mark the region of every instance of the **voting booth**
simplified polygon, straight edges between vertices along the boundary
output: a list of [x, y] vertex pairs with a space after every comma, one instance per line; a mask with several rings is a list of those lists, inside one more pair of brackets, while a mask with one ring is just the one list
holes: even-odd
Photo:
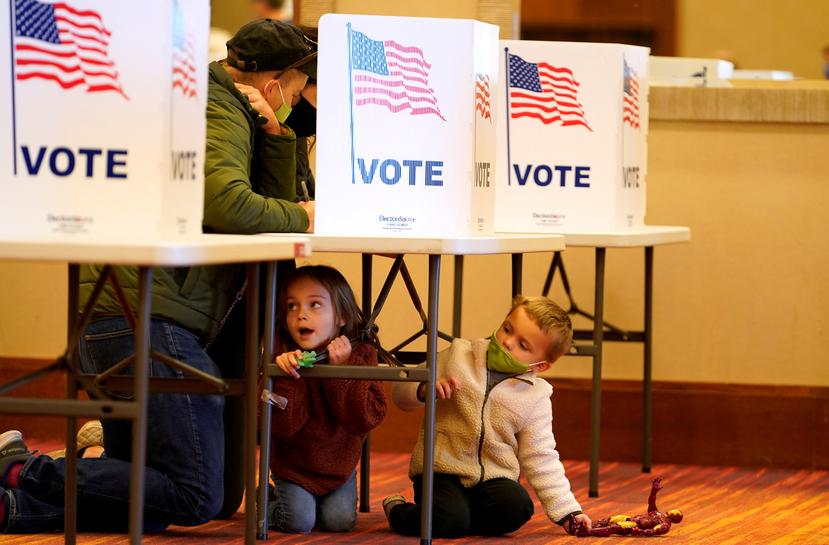
[[636, 46], [555, 42], [500, 41], [500, 77], [496, 87], [497, 143], [496, 230], [504, 232], [570, 232], [636, 228], [644, 224], [648, 118], [648, 49]]
[[318, 234], [377, 235], [430, 235], [461, 236], [492, 233], [494, 212], [494, 162], [495, 140], [493, 89], [497, 76], [498, 27], [470, 20], [387, 17], [328, 14], [320, 18], [320, 33], [315, 229]]
[[0, 41], [0, 117], [4, 134], [0, 163], [0, 237], [54, 235], [136, 237], [187, 235], [201, 232], [204, 184], [205, 118], [207, 69], [206, 62], [210, 7], [208, 0], [151, 0], [129, 3], [100, 0], [68, 0], [56, 4], [33, 0], [16, 0], [0, 11], [0, 28], [13, 29], [10, 39]]

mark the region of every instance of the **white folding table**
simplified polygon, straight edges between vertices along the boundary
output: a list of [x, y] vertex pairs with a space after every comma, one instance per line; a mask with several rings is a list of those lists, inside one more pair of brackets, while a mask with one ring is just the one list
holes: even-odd
[[[558, 252], [564, 250], [564, 237], [558, 235], [504, 234], [503, 235], [437, 238], [433, 237], [330, 236], [324, 235], [309, 235], [315, 252], [362, 253], [362, 309], [371, 324], [383, 306], [396, 276], [402, 272], [413, 300], [417, 297], [406, 271], [403, 257], [407, 254], [425, 254], [429, 256], [429, 271], [427, 309], [424, 316], [427, 341], [426, 368], [401, 367], [319, 366], [309, 369], [301, 369], [300, 373], [307, 377], [422, 382], [427, 384], [424, 423], [424, 455], [423, 504], [421, 526], [421, 544], [431, 544], [432, 526], [432, 501], [434, 438], [435, 385], [438, 329], [437, 319], [438, 313], [440, 264], [442, 255], [453, 255], [457, 258], [468, 255], [512, 254], [513, 294], [520, 292], [523, 253]], [[267, 462], [269, 455], [270, 405], [263, 412], [260, 449], [260, 494], [259, 509], [264, 511], [267, 501]], [[372, 303], [371, 284], [372, 258], [374, 254], [397, 256], [376, 302]], [[362, 458], [360, 501], [362, 511], [368, 511], [368, 449], [366, 444]], [[284, 375], [274, 363], [268, 363], [265, 374], [265, 387], [270, 390], [272, 377]], [[274, 362], [275, 356], [272, 342], [268, 344], [268, 330], [266, 325], [265, 342], [266, 362]], [[259, 512], [260, 538], [267, 538], [267, 522], [263, 513]], [[273, 312], [273, 308], [266, 308], [266, 324]], [[271, 237], [279, 238], [283, 235], [270, 234]], [[456, 293], [456, 305], [460, 304]]]
[[[74, 544], [76, 537], [76, 418], [80, 416], [127, 419], [133, 422], [133, 432], [129, 527], [130, 543], [140, 543], [143, 524], [144, 478], [148, 390], [185, 392], [192, 388], [201, 393], [240, 394], [245, 397], [245, 481], [248, 492], [246, 499], [246, 543], [255, 543], [255, 448], [259, 343], [258, 334], [258, 304], [249, 304], [247, 309], [245, 367], [244, 379], [232, 389], [230, 383], [204, 373], [191, 373], [196, 379], [174, 379], [174, 384], [148, 378], [149, 360], [156, 356], [150, 345], [151, 292], [153, 267], [176, 267], [225, 264], [247, 264], [248, 300], [259, 299], [259, 265], [267, 262], [269, 270], [276, 270], [273, 261], [310, 255], [308, 237], [290, 236], [275, 238], [262, 235], [230, 235], [207, 234], [190, 237], [162, 240], [136, 240], [109, 238], [53, 237], [0, 240], [0, 261], [45, 262], [68, 262], [68, 331], [66, 351], [54, 364], [0, 386], [0, 413], [67, 416], [65, 483], [65, 543]], [[79, 384], [95, 386], [78, 372], [76, 363], [77, 343], [94, 310], [94, 302], [108, 280], [119, 294], [121, 288], [110, 268], [116, 265], [138, 266], [139, 275], [138, 309], [135, 314], [124, 304], [125, 316], [133, 326], [136, 340], [135, 375], [126, 385], [134, 390], [134, 401], [76, 400]], [[45, 374], [61, 370], [67, 370], [67, 400], [41, 398], [8, 398], [4, 394]], [[78, 317], [78, 298], [79, 264], [106, 264], [90, 302]], [[186, 368], [181, 362], [166, 358], [165, 363]]]

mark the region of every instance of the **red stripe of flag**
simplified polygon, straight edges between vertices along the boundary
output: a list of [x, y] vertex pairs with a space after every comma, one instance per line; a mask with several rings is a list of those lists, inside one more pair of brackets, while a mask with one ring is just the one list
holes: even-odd
[[544, 62], [535, 63], [537, 69], [540, 92], [517, 87], [510, 87], [510, 118], [527, 118], [536, 119], [548, 125], [554, 123], [564, 126], [583, 126], [592, 131], [587, 121], [583, 107], [578, 98], [578, 90], [580, 85], [571, 69], [566, 67], [557, 66]]

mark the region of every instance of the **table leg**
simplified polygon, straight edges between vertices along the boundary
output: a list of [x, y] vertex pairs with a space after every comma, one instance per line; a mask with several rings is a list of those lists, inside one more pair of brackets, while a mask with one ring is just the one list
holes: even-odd
[[[272, 407], [270, 403], [261, 403], [261, 422], [259, 439], [259, 480], [257, 510], [257, 538], [261, 540], [268, 540], [268, 483], [271, 437]], [[275, 361], [275, 343], [277, 283], [277, 266], [275, 262], [268, 262], [266, 276], [265, 313], [265, 325], [263, 335], [264, 352], [263, 360], [266, 364]], [[263, 372], [263, 389], [267, 391], [271, 390], [273, 386], [273, 378]]]
[[[67, 341], [71, 339], [75, 324], [77, 320], [78, 308], [79, 264], [68, 264], [68, 279], [67, 290], [68, 298], [67, 321]], [[67, 347], [71, 350], [75, 349], [72, 347]]]
[[146, 451], [147, 410], [148, 398], [148, 382], [150, 362], [150, 343], [152, 284], [153, 271], [151, 267], [142, 266], [138, 268], [139, 279], [138, 312], [135, 327], [135, 345], [134, 400], [137, 414], [132, 423], [132, 444], [129, 525], [130, 541], [132, 545], [140, 545], [143, 528], [144, 482]]
[[245, 500], [245, 544], [250, 545], [255, 544], [256, 528], [256, 470], [257, 390], [259, 345], [259, 311], [260, 289], [259, 263], [248, 263], [247, 268], [247, 294], [245, 339], [245, 392], [244, 396], [245, 416], [244, 450]]
[[592, 380], [591, 412], [590, 447], [589, 489], [589, 497], [598, 497], [600, 432], [602, 361], [604, 288], [605, 258], [606, 248], [596, 248], [595, 259], [595, 302], [593, 340], [594, 346]]
[[519, 253], [511, 254], [512, 268], [512, 298], [522, 293], [523, 261], [523, 254]]
[[427, 366], [429, 370], [429, 377], [425, 394], [424, 439], [422, 507], [421, 534], [421, 545], [431, 545], [432, 529], [433, 495], [433, 473], [435, 428], [435, 391], [437, 348], [439, 285], [441, 255], [429, 255], [428, 317], [427, 324]]
[[463, 292], [463, 279], [464, 255], [456, 255], [454, 258], [454, 274], [453, 297], [453, 315], [452, 336], [459, 339], [461, 335], [462, 300]]
[[[77, 448], [76, 439], [77, 421], [76, 417], [67, 417], [66, 422], [65, 451], [64, 482], [64, 526], [65, 544], [74, 545], [76, 541], [77, 521], [76, 513], [77, 491], [77, 478], [76, 474], [77, 462]], [[68, 282], [67, 286], [68, 300], [67, 325], [67, 343], [72, 343], [78, 308], [78, 296], [79, 266], [75, 264], [68, 264]], [[77, 383], [71, 372], [67, 374], [67, 399], [73, 400], [77, 399]], [[67, 354], [70, 358], [76, 347], [67, 346]]]
[[645, 293], [644, 326], [643, 405], [643, 460], [642, 471], [649, 474], [651, 470], [652, 440], [652, 323], [653, 301], [653, 261], [654, 249], [651, 245], [645, 248]]
[[[360, 462], [360, 491], [359, 508], [360, 512], [366, 513], [370, 511], [370, 434], [367, 434], [366, 438], [363, 444]], [[372, 314], [372, 274], [373, 254], [362, 254], [362, 295], [361, 293], [363, 315], [367, 318]]]

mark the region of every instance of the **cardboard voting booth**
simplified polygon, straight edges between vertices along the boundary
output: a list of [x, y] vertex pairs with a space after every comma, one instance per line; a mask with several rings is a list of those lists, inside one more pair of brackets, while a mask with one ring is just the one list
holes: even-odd
[[320, 30], [315, 229], [319, 234], [460, 236], [492, 233], [494, 211], [494, 115], [491, 97], [497, 76], [498, 27], [470, 20], [386, 17], [328, 14], [320, 19]]
[[0, 11], [0, 28], [12, 30], [10, 38], [0, 41], [0, 116], [3, 134], [0, 158], [0, 235], [5, 238], [53, 235], [135, 237], [187, 235], [201, 232], [204, 184], [205, 118], [207, 67], [206, 58], [210, 8], [208, 0], [151, 0], [129, 3], [100, 0], [68, 0], [56, 4], [35, 0], [14, 0]]
[[643, 225], [645, 209], [646, 142], [648, 128], [648, 49], [635, 46], [554, 42], [502, 41], [499, 49], [501, 70], [496, 92], [497, 146], [496, 230], [506, 232], [560, 232], [594, 230], [619, 230]]

